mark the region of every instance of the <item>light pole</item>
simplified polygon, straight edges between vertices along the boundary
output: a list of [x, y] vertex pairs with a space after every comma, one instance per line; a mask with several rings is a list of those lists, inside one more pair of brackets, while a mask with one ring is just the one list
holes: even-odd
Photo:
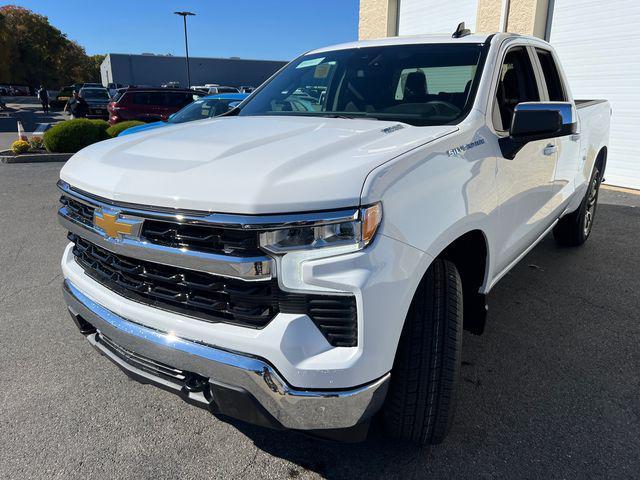
[[183, 17], [184, 27], [185, 45], [186, 57], [186, 61], [187, 77], [188, 83], [187, 88], [191, 87], [190, 73], [189, 58], [188, 46], [187, 29], [187, 22], [186, 20], [187, 16], [195, 16], [195, 13], [190, 12], [186, 11], [177, 11], [173, 13]]

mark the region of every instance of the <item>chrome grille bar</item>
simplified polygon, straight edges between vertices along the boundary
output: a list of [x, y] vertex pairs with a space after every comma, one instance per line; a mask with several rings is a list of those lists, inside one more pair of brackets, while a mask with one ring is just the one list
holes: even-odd
[[67, 230], [113, 253], [165, 265], [219, 275], [225, 277], [249, 281], [270, 280], [274, 271], [272, 259], [266, 256], [262, 257], [236, 257], [169, 247], [148, 242], [143, 239], [127, 238], [114, 238], [106, 237], [98, 230], [73, 218], [67, 207], [62, 207], [58, 213], [59, 222]]

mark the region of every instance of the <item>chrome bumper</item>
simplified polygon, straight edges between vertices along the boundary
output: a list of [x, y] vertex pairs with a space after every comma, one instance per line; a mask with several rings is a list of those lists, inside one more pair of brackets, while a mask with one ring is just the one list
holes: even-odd
[[[227, 387], [248, 393], [284, 428], [302, 430], [315, 430], [338, 429], [353, 427], [369, 419], [382, 405], [388, 387], [389, 373], [369, 384], [348, 390], [300, 390], [287, 384], [270, 364], [260, 359], [180, 338], [169, 332], [161, 332], [125, 319], [96, 303], [81, 292], [69, 281], [64, 280], [64, 298], [73, 317], [79, 317], [120, 347], [132, 355], [169, 366], [181, 371], [192, 372], [207, 379], [211, 387]], [[101, 343], [94, 332], [87, 336], [89, 341], [104, 354], [126, 371], [169, 389], [182, 390], [178, 385], [137, 368], [133, 364], [114, 354]], [[210, 402], [209, 396], [195, 393], [189, 399], [201, 403]]]

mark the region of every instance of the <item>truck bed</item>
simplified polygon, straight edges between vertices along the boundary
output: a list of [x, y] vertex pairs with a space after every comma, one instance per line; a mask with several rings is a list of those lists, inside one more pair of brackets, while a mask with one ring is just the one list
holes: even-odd
[[600, 103], [606, 102], [606, 100], [602, 99], [575, 99], [574, 101], [577, 109], [578, 109], [593, 105]]

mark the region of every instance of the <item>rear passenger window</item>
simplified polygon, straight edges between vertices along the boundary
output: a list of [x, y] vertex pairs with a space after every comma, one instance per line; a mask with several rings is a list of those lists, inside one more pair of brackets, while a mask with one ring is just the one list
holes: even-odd
[[500, 71], [499, 79], [493, 111], [493, 122], [496, 130], [503, 131], [509, 130], [516, 105], [523, 102], [539, 101], [540, 97], [532, 65], [526, 47], [517, 47], [510, 50], [506, 55]]
[[150, 100], [150, 104], [156, 106], [165, 106], [167, 103], [167, 95], [163, 92], [152, 92], [150, 93], [149, 94]]
[[129, 95], [127, 95], [131, 97], [130, 100], [132, 104], [137, 105], [149, 105], [150, 103], [150, 93], [148, 92], [137, 92]]
[[561, 79], [555, 62], [551, 53], [547, 51], [537, 49], [536, 51], [542, 68], [550, 101], [565, 101], [566, 99]]

